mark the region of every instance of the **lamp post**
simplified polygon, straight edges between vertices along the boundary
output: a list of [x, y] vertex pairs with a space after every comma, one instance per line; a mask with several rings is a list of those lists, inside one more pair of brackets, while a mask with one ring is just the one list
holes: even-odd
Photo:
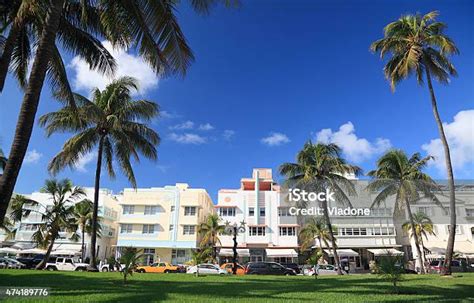
[[231, 224], [228, 222], [226, 222], [225, 232], [228, 234], [232, 235], [233, 239], [233, 267], [232, 271], [233, 275], [236, 275], [237, 269], [237, 256], [238, 258], [237, 249], [238, 244], [237, 240], [237, 236], [239, 233], [243, 233], [246, 231], [245, 226], [246, 223], [243, 221], [239, 223], [241, 224], [240, 225], [236, 223]]

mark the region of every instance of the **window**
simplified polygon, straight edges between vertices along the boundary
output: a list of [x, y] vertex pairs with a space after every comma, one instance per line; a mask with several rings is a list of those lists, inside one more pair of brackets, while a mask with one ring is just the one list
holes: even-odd
[[156, 230], [155, 225], [148, 224], [144, 224], [143, 226], [142, 233], [145, 234], [150, 234], [155, 233]]
[[170, 211], [173, 212], [175, 211], [175, 206], [173, 206], [175, 205], [171, 206]]
[[219, 208], [219, 215], [222, 216], [235, 216], [236, 210], [233, 206], [232, 208]]
[[196, 207], [194, 206], [186, 206], [185, 208], [184, 215], [187, 216], [195, 216], [196, 214]]
[[155, 215], [158, 211], [158, 206], [145, 206], [145, 209], [144, 214], [147, 215]]
[[282, 208], [278, 208], [278, 215], [282, 217], [285, 216], [291, 216], [289, 209], [289, 207], [280, 207]]
[[261, 208], [260, 207], [259, 212], [260, 217], [265, 217], [265, 208]]
[[21, 224], [20, 226], [20, 230], [23, 231], [34, 231], [38, 229], [38, 225], [34, 224]]
[[249, 210], [249, 216], [254, 216], [255, 214], [254, 208], [252, 207], [250, 207]]
[[175, 225], [171, 224], [169, 226], [169, 231], [173, 231], [174, 230], [174, 226]]
[[124, 205], [123, 208], [123, 214], [134, 214], [134, 210], [135, 206], [133, 205]]
[[418, 207], [418, 212], [420, 212], [428, 216], [432, 215], [431, 212], [431, 208], [429, 207]]
[[131, 233], [132, 231], [132, 224], [122, 224], [120, 225], [121, 227], [121, 231], [119, 231], [123, 234], [124, 233]]
[[280, 236], [295, 236], [296, 234], [296, 227], [281, 227], [280, 226], [279, 231]]
[[466, 207], [466, 216], [469, 217], [474, 217], [474, 209], [467, 209]]
[[195, 233], [195, 226], [193, 225], [184, 225], [183, 228], [183, 235], [194, 235]]
[[144, 250], [144, 254], [155, 254], [155, 249], [149, 248], [145, 248]]
[[265, 236], [265, 227], [263, 226], [252, 226], [254, 227], [249, 227], [249, 236]]

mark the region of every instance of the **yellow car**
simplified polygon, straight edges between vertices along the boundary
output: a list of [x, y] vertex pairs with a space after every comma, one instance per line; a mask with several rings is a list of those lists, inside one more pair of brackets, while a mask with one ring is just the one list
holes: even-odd
[[147, 266], [138, 266], [136, 270], [137, 272], [142, 273], [167, 273], [178, 272], [178, 267], [165, 262], [158, 262]]

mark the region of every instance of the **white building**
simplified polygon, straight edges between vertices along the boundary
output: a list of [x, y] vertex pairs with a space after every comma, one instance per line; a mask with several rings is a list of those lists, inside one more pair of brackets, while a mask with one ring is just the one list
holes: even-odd
[[[295, 217], [288, 214], [287, 210], [288, 206], [280, 198], [280, 188], [273, 179], [271, 169], [253, 169], [252, 178], [241, 178], [239, 189], [221, 189], [218, 193], [218, 204], [215, 206], [221, 218], [226, 222], [239, 224], [244, 220], [246, 231], [237, 236], [239, 258], [242, 263], [249, 261], [265, 261], [290, 262], [297, 257], [298, 239], [298, 227]], [[228, 235], [221, 235], [220, 239], [221, 243], [220, 256], [221, 260], [229, 259], [232, 255], [233, 239]]]
[[[101, 236], [97, 238], [97, 244], [96, 251], [98, 259], [101, 260], [109, 256], [114, 255], [117, 238], [117, 230], [118, 218], [120, 211], [120, 206], [115, 196], [108, 189], [101, 189], [99, 195], [99, 213], [101, 229]], [[32, 234], [37, 230], [38, 225], [42, 223], [42, 214], [32, 211], [27, 217], [23, 217], [21, 221], [17, 225], [17, 230], [13, 245], [15, 247], [24, 249], [36, 247], [36, 245], [31, 239]], [[60, 232], [60, 238], [56, 239], [53, 250], [64, 250], [76, 252], [79, 256], [81, 249], [81, 240], [75, 242], [69, 239], [71, 234], [66, 232]], [[33, 192], [32, 194], [24, 195], [28, 198], [38, 202], [42, 206], [36, 206], [40, 210], [53, 203], [49, 194], [37, 192]], [[86, 195], [85, 197], [93, 202], [94, 188], [84, 188]], [[85, 257], [90, 256], [90, 236], [86, 234], [85, 244], [86, 250]], [[81, 234], [80, 229], [77, 233]]]

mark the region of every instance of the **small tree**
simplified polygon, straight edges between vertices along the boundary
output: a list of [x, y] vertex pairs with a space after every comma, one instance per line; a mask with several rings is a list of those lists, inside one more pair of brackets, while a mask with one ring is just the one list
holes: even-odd
[[317, 279], [318, 274], [317, 273], [316, 269], [320, 259], [323, 257], [323, 253], [322, 250], [318, 249], [317, 248], [307, 260], [307, 263], [313, 266], [315, 279]]
[[206, 262], [213, 257], [211, 257], [213, 249], [211, 246], [203, 248], [196, 250], [195, 249], [192, 253], [191, 265], [196, 266], [196, 277], [200, 276], [199, 275], [199, 264]]
[[124, 265], [121, 272], [123, 276], [124, 280], [123, 281], [125, 285], [127, 282], [127, 278], [129, 275], [132, 276], [134, 271], [135, 271], [137, 266], [138, 266], [139, 260], [143, 258], [143, 254], [135, 248], [133, 247], [125, 247], [122, 253], [121, 261], [122, 261]]
[[380, 257], [377, 263], [376, 268], [376, 273], [380, 275], [380, 276], [393, 284], [393, 292], [398, 293], [399, 291], [397, 283], [398, 283], [403, 279], [402, 275], [405, 270], [404, 265], [405, 267], [403, 256], [397, 255], [388, 254], [388, 255]]

